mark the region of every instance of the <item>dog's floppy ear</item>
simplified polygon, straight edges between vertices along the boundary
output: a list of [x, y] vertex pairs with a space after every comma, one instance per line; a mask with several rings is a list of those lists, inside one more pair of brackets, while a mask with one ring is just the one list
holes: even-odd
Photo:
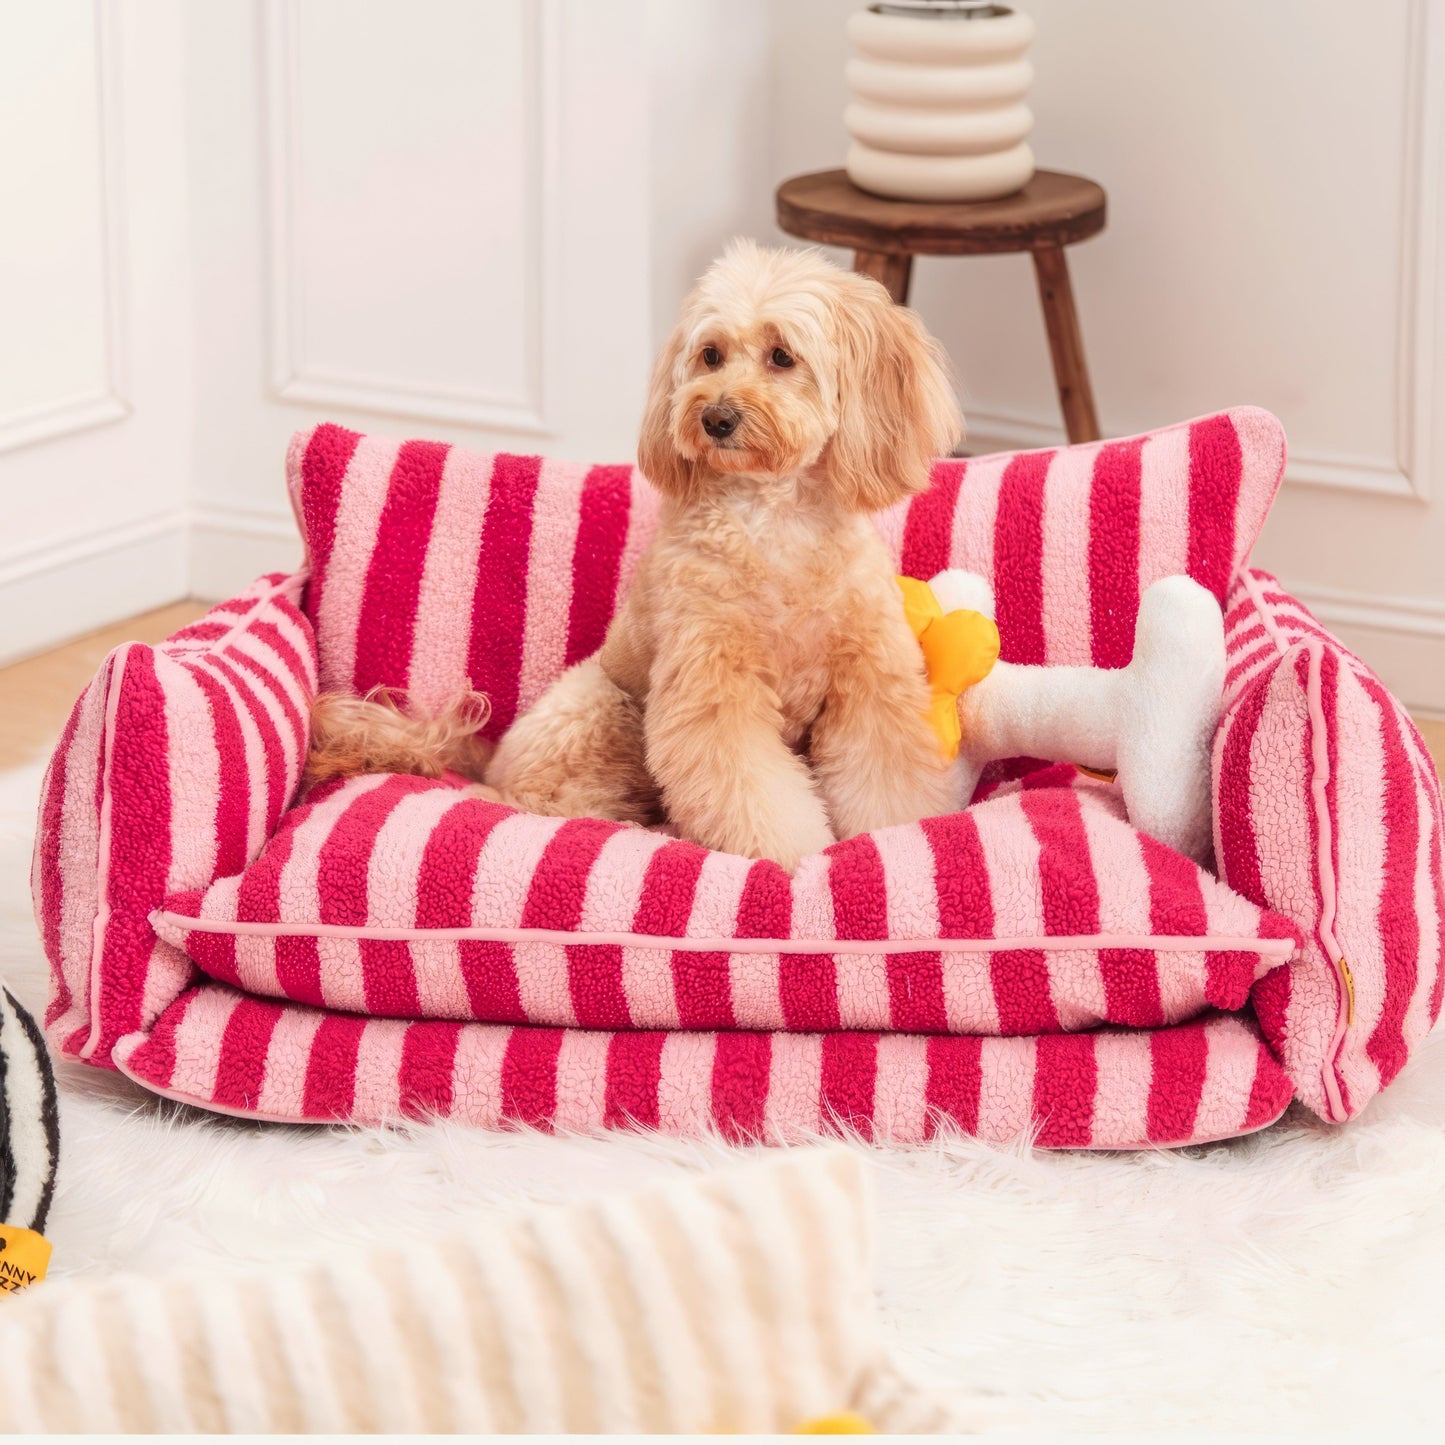
[[879, 510], [927, 488], [933, 459], [949, 453], [962, 435], [963, 423], [942, 350], [910, 308], [894, 304], [882, 286], [871, 278], [844, 272], [839, 289], [833, 318], [838, 348], [838, 424], [827, 455], [829, 474], [848, 506], [861, 511]]
[[640, 432], [637, 459], [640, 470], [662, 494], [685, 500], [695, 495], [699, 485], [699, 463], [678, 453], [674, 434], [672, 401], [676, 383], [676, 370], [685, 340], [685, 329], [679, 324], [665, 343], [654, 368]]

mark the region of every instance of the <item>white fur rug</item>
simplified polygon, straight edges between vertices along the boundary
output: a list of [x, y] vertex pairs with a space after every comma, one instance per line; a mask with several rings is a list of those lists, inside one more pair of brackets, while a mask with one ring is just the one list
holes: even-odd
[[[888, 1336], [921, 1374], [995, 1396], [993, 1414], [1025, 1429], [1351, 1431], [1437, 1430], [1445, 1408], [1445, 1038], [1426, 1051], [1359, 1122], [1333, 1129], [1300, 1114], [1254, 1138], [1183, 1153], [1100, 1155], [995, 1151], [966, 1140], [905, 1151], [868, 1150], [877, 1184], [878, 1284]], [[485, 1209], [624, 1187], [649, 1173], [718, 1168], [738, 1155], [717, 1144], [618, 1136], [600, 1140], [489, 1134], [441, 1125], [385, 1134], [244, 1124], [161, 1103], [114, 1075], [68, 1065], [62, 1069], [62, 1175], [52, 1222], [53, 1274], [233, 1269], [264, 1261], [289, 1266], [342, 1243], [403, 1237]], [[37, 1013], [44, 1005], [46, 967], [30, 919], [28, 872], [38, 768], [0, 775], [0, 974]]]

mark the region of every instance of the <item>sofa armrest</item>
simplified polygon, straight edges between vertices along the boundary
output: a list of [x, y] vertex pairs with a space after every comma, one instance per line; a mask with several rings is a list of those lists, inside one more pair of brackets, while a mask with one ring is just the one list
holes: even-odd
[[157, 647], [128, 643], [112, 652], [76, 705], [59, 740], [42, 787], [32, 878], [34, 908], [52, 971], [46, 1032], [59, 1053], [107, 1066], [115, 1040], [148, 1025], [190, 982], [194, 966], [153, 932], [147, 916], [170, 891], [198, 887], [240, 870], [256, 857], [295, 794], [304, 762], [318, 667], [314, 634], [298, 605], [306, 574], [268, 576]]
[[1216, 859], [1221, 877], [1243, 895], [1292, 919], [1306, 938], [1297, 962], [1258, 981], [1251, 998], [1265, 1035], [1291, 1075], [1300, 1099], [1328, 1121], [1349, 1119], [1393, 1079], [1440, 1013], [1445, 923], [1441, 789], [1429, 754], [1407, 714], [1375, 675], [1266, 573], [1245, 569], [1236, 576], [1226, 610], [1227, 671], [1224, 713], [1214, 742], [1212, 771]]

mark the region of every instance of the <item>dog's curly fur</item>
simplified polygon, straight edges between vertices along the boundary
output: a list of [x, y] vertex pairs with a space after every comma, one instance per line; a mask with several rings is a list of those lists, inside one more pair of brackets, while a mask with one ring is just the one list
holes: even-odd
[[311, 706], [309, 747], [303, 783], [310, 788], [338, 777], [367, 773], [400, 773], [439, 779], [447, 770], [480, 782], [492, 752], [491, 745], [478, 734], [490, 714], [490, 701], [478, 692], [463, 692], [436, 711], [423, 715], [406, 711], [404, 694], [378, 686], [362, 697], [336, 692], [318, 693]]
[[[510, 728], [485, 766], [485, 783], [518, 809], [550, 815], [596, 816], [645, 825], [668, 821], [683, 836], [716, 850], [775, 860], [788, 869], [836, 839], [948, 810], [948, 771], [926, 716], [929, 698], [921, 654], [908, 626], [889, 557], [868, 515], [926, 488], [933, 457], [952, 448], [963, 426], [940, 350], [911, 309], [895, 306], [876, 280], [835, 267], [814, 251], [769, 250], [738, 241], [703, 276], [662, 352], [653, 376], [639, 444], [639, 466], [664, 496], [659, 529], [599, 653], [571, 668]], [[435, 718], [408, 719], [389, 698], [318, 698], [309, 777], [382, 770], [439, 775], [446, 767], [476, 778], [484, 755], [468, 737], [466, 703]], [[722, 407], [736, 422], [727, 436], [709, 434], [703, 412]]]
[[[963, 427], [941, 354], [913, 311], [894, 305], [876, 280], [836, 268], [815, 252], [771, 250], [736, 242], [699, 282], [656, 366], [642, 430], [638, 464], [665, 497], [658, 532], [598, 655], [570, 669], [501, 740], [486, 779], [517, 807], [548, 814], [592, 814], [645, 824], [665, 816], [682, 835], [714, 849], [775, 860], [787, 868], [841, 837], [946, 811], [948, 774], [925, 716], [928, 696], [920, 652], [908, 628], [888, 555], [867, 515], [925, 488], [933, 457], [952, 448]], [[717, 438], [704, 427], [704, 411], [719, 406], [737, 417], [735, 431]]]

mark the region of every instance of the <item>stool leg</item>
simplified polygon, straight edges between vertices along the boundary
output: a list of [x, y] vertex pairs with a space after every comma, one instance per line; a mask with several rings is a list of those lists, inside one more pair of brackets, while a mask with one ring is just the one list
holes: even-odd
[[1100, 435], [1068, 269], [1063, 248], [1056, 246], [1042, 246], [1032, 251], [1060, 402], [1070, 443], [1096, 441]]
[[899, 304], [907, 304], [913, 259], [912, 255], [859, 250], [855, 252], [853, 266], [855, 271], [872, 276], [883, 284], [894, 301]]

